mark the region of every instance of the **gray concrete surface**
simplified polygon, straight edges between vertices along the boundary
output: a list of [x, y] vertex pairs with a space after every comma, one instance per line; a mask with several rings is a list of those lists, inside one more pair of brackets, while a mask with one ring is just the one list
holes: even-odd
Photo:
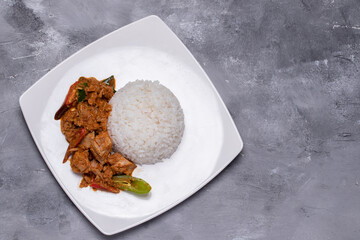
[[[179, 1], [97, 1], [72, 1], [2, 0], [0, 6], [0, 239], [168, 239], [175, 240], [188, 239], [279, 240], [286, 239], [297, 240], [314, 239], [321, 240], [360, 239], [360, 83], [359, 76], [360, 54], [360, 2], [352, 0], [204, 1], [197, 0]], [[189, 48], [209, 75], [228, 107], [245, 142], [244, 150], [221, 174], [195, 195], [168, 212], [146, 223], [125, 232], [109, 237], [104, 236], [87, 221], [67, 197], [54, 179], [37, 150], [23, 118], [18, 101], [20, 95], [44, 74], [76, 51], [113, 30], [151, 14], [159, 15]]]

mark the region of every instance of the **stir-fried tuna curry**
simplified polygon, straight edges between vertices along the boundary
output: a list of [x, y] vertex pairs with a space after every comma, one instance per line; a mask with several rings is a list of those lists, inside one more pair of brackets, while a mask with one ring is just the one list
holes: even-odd
[[106, 190], [112, 192], [117, 193], [122, 189], [131, 191], [130, 187], [138, 186], [138, 188], [142, 188], [146, 191], [137, 193], [147, 193], [151, 188], [145, 181], [131, 176], [133, 171], [137, 167], [134, 163], [126, 159], [119, 153], [112, 153], [112, 142], [107, 130], [107, 121], [112, 108], [109, 102], [115, 92], [115, 80], [112, 75], [110, 78], [100, 81], [92, 77], [88, 78], [82, 77], [71, 86], [63, 104], [54, 116], [56, 120], [61, 120], [61, 130], [69, 144], [63, 162], [70, 160], [70, 165], [73, 171], [83, 175], [80, 187], [85, 187], [90, 186], [96, 189]]

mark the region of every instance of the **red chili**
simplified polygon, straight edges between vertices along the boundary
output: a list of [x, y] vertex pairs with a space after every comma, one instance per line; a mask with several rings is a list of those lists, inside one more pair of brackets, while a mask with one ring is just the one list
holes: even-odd
[[105, 190], [109, 191], [111, 191], [95, 183], [92, 183], [90, 186], [97, 189]]
[[77, 83], [79, 82], [76, 82], [70, 86], [69, 91], [65, 99], [65, 104], [67, 105], [71, 105], [76, 99], [75, 100], [76, 91]]
[[71, 106], [75, 101], [77, 83], [79, 82], [75, 82], [75, 83], [71, 85], [64, 101], [62, 105], [56, 113], [54, 119], [57, 120], [61, 119], [61, 118], [65, 113]]
[[86, 129], [84, 128], [81, 129], [76, 133], [79, 134], [79, 137], [75, 143], [74, 146], [71, 147], [75, 147], [78, 146], [84, 137], [85, 137], [86, 133]]
[[118, 193], [119, 191], [119, 190], [115, 188], [110, 186], [106, 187], [101, 185], [98, 183], [96, 183], [93, 179], [93, 182], [89, 185], [92, 187], [96, 189], [104, 190], [107, 191], [115, 193]]

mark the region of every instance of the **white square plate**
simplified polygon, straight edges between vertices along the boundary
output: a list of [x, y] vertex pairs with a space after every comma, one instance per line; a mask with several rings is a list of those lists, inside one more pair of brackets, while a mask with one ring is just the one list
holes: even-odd
[[[207, 75], [189, 51], [161, 19], [155, 16], [150, 16], [115, 31], [87, 46], [64, 61], [39, 80], [20, 97], [20, 105], [27, 124], [38, 148], [50, 170], [62, 188], [82, 213], [103, 233], [109, 235], [123, 231], [155, 217], [173, 207], [196, 192], [226, 167], [242, 150], [243, 143], [235, 125], [222, 100]], [[62, 160], [68, 144], [60, 130], [59, 121], [54, 121], [54, 114], [61, 105], [70, 85], [81, 76], [103, 79], [113, 74], [117, 81], [117, 89], [129, 82], [138, 79], [157, 80], [168, 88], [177, 96], [184, 111], [185, 119], [185, 132], [180, 146], [171, 158], [157, 164], [139, 166], [132, 175], [145, 179], [153, 187], [150, 195], [143, 197], [125, 192], [115, 194], [99, 191], [93, 191], [89, 188], [79, 188], [81, 176], [72, 172], [68, 162], [62, 165]]]

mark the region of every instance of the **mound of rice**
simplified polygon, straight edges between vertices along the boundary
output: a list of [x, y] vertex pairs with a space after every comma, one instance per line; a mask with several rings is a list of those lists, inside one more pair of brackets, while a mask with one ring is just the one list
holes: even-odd
[[157, 81], [154, 82], [150, 81], [139, 80], [129, 83], [115, 93], [110, 102], [112, 106], [112, 111], [108, 121], [108, 130], [113, 142], [114, 151], [120, 152], [123, 155], [137, 164], [142, 164], [155, 163], [171, 156], [176, 150], [181, 141], [184, 130], [184, 114], [179, 102], [175, 95], [167, 88], [162, 85]]

